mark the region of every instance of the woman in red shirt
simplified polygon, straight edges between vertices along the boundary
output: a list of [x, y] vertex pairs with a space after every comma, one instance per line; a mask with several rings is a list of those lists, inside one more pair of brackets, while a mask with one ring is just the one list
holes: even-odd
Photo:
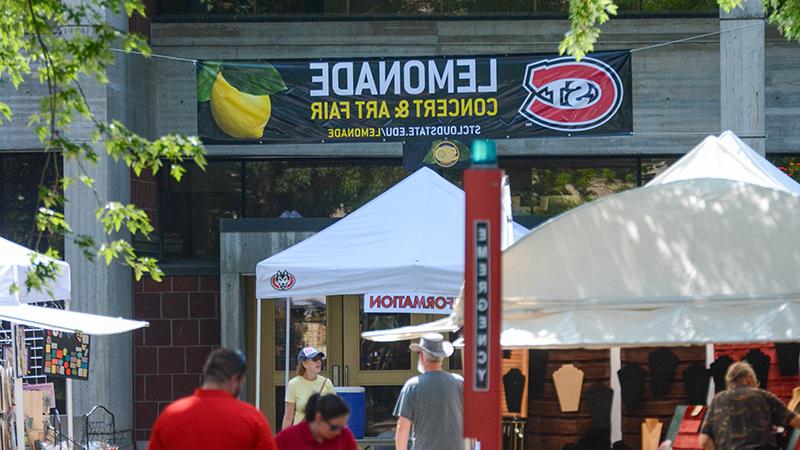
[[334, 394], [328, 394], [323, 396], [314, 393], [309, 399], [305, 408], [305, 420], [280, 432], [275, 439], [279, 450], [359, 450], [353, 434], [347, 427], [350, 411], [349, 407], [341, 398]]

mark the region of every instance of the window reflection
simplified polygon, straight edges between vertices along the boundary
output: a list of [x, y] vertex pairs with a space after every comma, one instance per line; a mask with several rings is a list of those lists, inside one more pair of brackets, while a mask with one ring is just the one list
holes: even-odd
[[796, 181], [800, 183], [800, 156], [794, 155], [767, 155], [767, 159], [780, 170]]
[[515, 214], [553, 216], [595, 199], [636, 187], [638, 161], [634, 159], [612, 159], [554, 158], [552, 159], [520, 160], [507, 161], [502, 164], [508, 173], [511, 191], [512, 207]]
[[351, 212], [385, 191], [410, 174], [401, 165], [381, 165], [352, 163], [339, 166], [267, 161], [247, 162], [246, 169], [246, 217], [278, 217], [285, 213], [297, 212], [301, 217], [341, 217]]
[[[289, 358], [291, 371], [295, 368], [296, 358], [302, 348], [309, 346], [313, 347], [327, 355], [327, 305], [324, 298], [312, 298], [308, 299], [291, 299], [290, 336], [290, 351]], [[286, 312], [285, 299], [275, 300], [275, 318], [274, 329], [276, 346], [275, 353], [275, 370], [280, 371], [285, 370]], [[324, 364], [323, 370], [327, 369]]]
[[[374, 342], [361, 339], [360, 358], [360, 370], [409, 370], [411, 366], [411, 354], [408, 341], [390, 342]], [[361, 332], [395, 328], [410, 325], [411, 314], [381, 313], [364, 313], [362, 300], [360, 310], [360, 322]]]
[[162, 251], [165, 259], [181, 259], [216, 260], [219, 256], [219, 219], [224, 218], [234, 218], [241, 217], [241, 162], [215, 162], [208, 165], [205, 172], [195, 165], [188, 166], [187, 171], [180, 182], [176, 181], [164, 171], [161, 184], [164, 188], [161, 212], [163, 219]]
[[[156, 4], [157, 15], [175, 15], [190, 14], [202, 16], [284, 16], [293, 17], [312, 16], [423, 17], [439, 16], [452, 17], [475, 16], [567, 16], [569, 9], [569, 0], [178, 0], [159, 0]], [[615, 0], [621, 14], [665, 13], [678, 16], [685, 15], [717, 15], [718, 6], [715, 0]]]
[[366, 436], [374, 437], [375, 436], [387, 437], [394, 436], [394, 432], [397, 422], [397, 418], [392, 413], [396, 402], [399, 397], [402, 386], [366, 386], [366, 415], [367, 419], [366, 430]]
[[662, 158], [660, 159], [642, 159], [641, 164], [641, 185], [645, 185], [669, 167], [672, 163], [676, 162], [676, 158]]

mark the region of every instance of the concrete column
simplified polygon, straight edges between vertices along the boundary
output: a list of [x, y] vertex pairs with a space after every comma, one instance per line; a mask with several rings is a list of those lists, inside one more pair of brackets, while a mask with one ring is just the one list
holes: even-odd
[[720, 82], [721, 130], [731, 130], [756, 150], [764, 155], [765, 149], [765, 60], [764, 14], [763, 6], [760, 0], [745, 0], [742, 6], [726, 14], [720, 9]]
[[[132, 381], [133, 377], [132, 332], [111, 336], [91, 336], [91, 348], [89, 382], [74, 381], [74, 415], [80, 416], [86, 413], [95, 405], [105, 405], [115, 416], [117, 429], [131, 429], [133, 404]], [[113, 316], [132, 317], [132, 301], [131, 270], [117, 261], [107, 266], [104, 261], [99, 260], [92, 262], [84, 258], [79, 248], [68, 241], [65, 245], [65, 254], [73, 275], [71, 309], [78, 311]], [[66, 217], [75, 232], [92, 236], [99, 243], [105, 239], [102, 228], [95, 218], [98, 203], [94, 193], [77, 182], [67, 190]], [[127, 203], [130, 195], [129, 171], [125, 166], [104, 155], [95, 166], [83, 163], [89, 173], [96, 181], [96, 189], [101, 202], [112, 199]], [[82, 173], [75, 163], [65, 163], [65, 175], [76, 179]], [[98, 154], [105, 154], [103, 148], [96, 148]], [[76, 427], [82, 425], [76, 420]]]

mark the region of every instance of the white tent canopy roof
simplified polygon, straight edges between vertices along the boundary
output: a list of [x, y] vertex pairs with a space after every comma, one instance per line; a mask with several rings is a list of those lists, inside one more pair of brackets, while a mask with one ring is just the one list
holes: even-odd
[[[729, 132], [710, 137], [644, 187], [608, 196], [569, 211], [538, 227], [503, 253], [503, 332], [500, 340], [504, 347], [594, 347], [800, 340], [800, 215], [800, 186]], [[441, 331], [450, 331], [462, 321], [458, 308], [449, 322], [437, 321]], [[390, 340], [395, 329], [364, 335], [375, 340]], [[417, 337], [405, 328], [401, 334], [407, 338]]]
[[[0, 305], [10, 305], [18, 303], [17, 294], [11, 292], [12, 285], [16, 285], [19, 289], [18, 295], [20, 303], [29, 303], [50, 301], [56, 299], [69, 299], [71, 287], [70, 282], [70, 267], [65, 261], [56, 260], [40, 254], [6, 239], [0, 237]], [[57, 266], [58, 272], [54, 280], [47, 284], [47, 288], [43, 291], [29, 290], [25, 287], [25, 281], [30, 271], [34, 270], [34, 263], [47, 264], [52, 262]]]
[[5, 320], [34, 327], [69, 332], [80, 332], [92, 335], [106, 335], [122, 333], [148, 326], [148, 322], [130, 320], [117, 317], [113, 317], [62, 310], [54, 308], [39, 307], [30, 305], [10, 305], [8, 306], [0, 306], [0, 320]]
[[510, 347], [587, 347], [592, 346], [677, 344], [797, 340], [800, 336], [800, 276], [800, 186], [728, 131], [718, 138], [711, 136], [645, 187], [606, 197], [570, 211], [537, 228], [503, 254], [504, 329], [502, 343]]
[[708, 136], [691, 151], [648, 183], [648, 186], [660, 185], [678, 181], [702, 178], [710, 178], [744, 182], [800, 195], [800, 185], [782, 171], [764, 158], [742, 141], [732, 131], [726, 131], [719, 136]]
[[[256, 268], [257, 298], [311, 297], [331, 295], [361, 294], [367, 292], [422, 293], [456, 296], [463, 282], [464, 250], [464, 223], [465, 197], [463, 191], [428, 168], [422, 168], [368, 203], [322, 231], [291, 247], [258, 263]], [[292, 276], [295, 284], [289, 289], [279, 290], [271, 285], [271, 278], [279, 272], [287, 272], [284, 278]], [[528, 230], [515, 223], [515, 235], [522, 235]]]
[[[32, 306], [27, 304], [71, 299], [70, 268], [68, 263], [48, 257], [0, 237], [0, 320], [43, 328], [71, 332], [79, 331], [87, 334], [102, 335], [121, 333], [147, 326], [147, 322], [138, 321], [50, 308]], [[41, 291], [27, 289], [24, 282], [36, 263], [53, 264], [57, 267], [57, 273], [54, 279], [46, 282], [46, 287]], [[15, 284], [19, 289], [13, 294], [10, 288]]]

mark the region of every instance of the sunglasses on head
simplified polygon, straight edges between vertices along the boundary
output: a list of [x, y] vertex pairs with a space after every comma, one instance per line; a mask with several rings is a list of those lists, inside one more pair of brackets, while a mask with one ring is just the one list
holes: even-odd
[[346, 425], [336, 425], [329, 423], [331, 422], [325, 421], [332, 432], [336, 432], [341, 431], [349, 427]]

